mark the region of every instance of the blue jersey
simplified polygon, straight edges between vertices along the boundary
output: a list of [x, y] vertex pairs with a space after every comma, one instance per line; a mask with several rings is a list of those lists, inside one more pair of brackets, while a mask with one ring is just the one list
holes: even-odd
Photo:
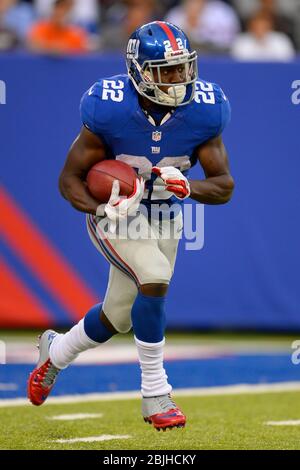
[[228, 100], [219, 86], [202, 80], [197, 80], [194, 100], [189, 104], [175, 108], [172, 114], [165, 115], [160, 125], [156, 125], [153, 119], [147, 117], [140, 105], [137, 92], [128, 76], [122, 74], [97, 81], [83, 96], [80, 106], [82, 121], [85, 127], [100, 137], [108, 147], [108, 157], [124, 161], [134, 168], [146, 181], [146, 188], [143, 201], [146, 205], [166, 203], [171, 204], [180, 201], [170, 192], [165, 190], [162, 180], [151, 172], [152, 166], [175, 166], [187, 177], [189, 168], [197, 162], [196, 150], [198, 146], [208, 140], [220, 135], [230, 118], [230, 106]]

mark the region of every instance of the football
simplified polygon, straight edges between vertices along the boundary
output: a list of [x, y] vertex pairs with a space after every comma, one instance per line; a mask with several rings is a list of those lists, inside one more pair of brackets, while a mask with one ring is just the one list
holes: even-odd
[[134, 169], [124, 162], [116, 160], [103, 160], [103, 161], [96, 163], [89, 171], [86, 178], [88, 189], [94, 198], [101, 203], [105, 203], [109, 200], [111, 193], [113, 181], [116, 179], [120, 181], [120, 195], [125, 196], [131, 195], [134, 189], [134, 183], [137, 175]]

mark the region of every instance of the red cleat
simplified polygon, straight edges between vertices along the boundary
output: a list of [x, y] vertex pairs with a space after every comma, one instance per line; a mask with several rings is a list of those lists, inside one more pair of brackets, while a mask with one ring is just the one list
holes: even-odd
[[142, 410], [144, 421], [153, 424], [154, 428], [158, 430], [158, 432], [161, 428], [164, 432], [167, 428], [172, 429], [174, 427], [184, 427], [186, 423], [186, 418], [185, 416], [172, 400], [169, 394], [155, 397], [148, 397], [150, 398], [143, 397], [142, 406]]
[[47, 398], [53, 387], [60, 369], [56, 368], [52, 363], [49, 357], [49, 348], [53, 340], [57, 333], [52, 330], [46, 330], [40, 337], [38, 346], [40, 354], [37, 366], [30, 375], [27, 386], [27, 395], [32, 404], [37, 406], [42, 405]]

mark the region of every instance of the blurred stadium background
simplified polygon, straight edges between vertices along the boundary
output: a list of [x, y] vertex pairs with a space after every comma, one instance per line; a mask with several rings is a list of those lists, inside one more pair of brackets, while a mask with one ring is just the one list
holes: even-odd
[[[85, 227], [84, 215], [72, 209], [59, 193], [57, 182], [68, 148], [80, 129], [79, 102], [82, 95], [97, 78], [125, 72], [124, 51], [128, 35], [139, 25], [152, 20], [165, 18], [183, 27], [199, 52], [199, 76], [206, 80], [219, 83], [229, 97], [232, 107], [232, 121], [224, 135], [236, 184], [233, 200], [227, 206], [205, 207], [204, 248], [199, 251], [186, 251], [182, 240], [168, 301], [169, 347], [166, 354], [169, 373], [176, 389], [280, 383], [298, 389], [300, 382], [300, 367], [291, 363], [291, 342], [300, 336], [299, 241], [299, 220], [300, 198], [299, 188], [300, 36], [300, 0], [205, 0], [124, 1], [102, 0], [44, 0], [28, 1], [0, 0], [0, 160], [0, 336], [7, 363], [0, 366], [0, 404], [8, 406], [26, 397], [26, 377], [36, 359], [32, 331], [52, 327], [63, 329], [78, 321], [92, 305], [104, 297], [109, 267], [89, 241]], [[86, 393], [134, 391], [139, 389], [139, 375], [134, 348], [129, 337], [114, 339], [102, 349], [84, 354], [75, 367], [65, 372], [54, 391], [54, 396]], [[200, 167], [193, 169], [192, 177], [202, 177]], [[289, 418], [295, 417], [291, 405]], [[277, 401], [272, 410], [280, 408]]]

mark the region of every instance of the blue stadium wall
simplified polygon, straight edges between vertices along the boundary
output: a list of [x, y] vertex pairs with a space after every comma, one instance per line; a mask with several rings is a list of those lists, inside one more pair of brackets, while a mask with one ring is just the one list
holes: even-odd
[[[201, 251], [187, 251], [182, 239], [168, 301], [168, 327], [241, 329], [300, 330], [300, 284], [299, 280], [300, 178], [300, 105], [293, 104], [291, 95], [300, 96], [291, 84], [300, 77], [300, 63], [282, 64], [243, 64], [230, 61], [205, 59], [199, 62], [200, 77], [220, 84], [230, 99], [233, 111], [231, 124], [224, 134], [236, 186], [232, 201], [225, 206], [205, 206], [205, 244]], [[79, 319], [91, 304], [104, 296], [109, 267], [89, 241], [86, 231], [84, 215], [74, 210], [59, 194], [57, 180], [69, 146], [81, 127], [78, 108], [81, 95], [97, 78], [125, 71], [123, 58], [109, 56], [62, 59], [22, 55], [0, 57], [0, 138], [1, 181], [0, 192], [0, 327], [68, 325]], [[202, 177], [200, 166], [193, 169], [192, 177]]]

